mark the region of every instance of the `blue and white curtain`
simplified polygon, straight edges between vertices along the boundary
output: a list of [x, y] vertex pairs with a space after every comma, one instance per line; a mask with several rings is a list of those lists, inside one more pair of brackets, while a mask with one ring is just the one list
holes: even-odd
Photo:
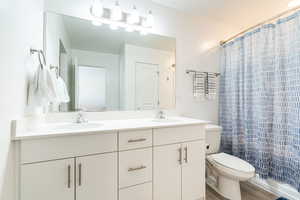
[[222, 55], [220, 93], [220, 123], [223, 128], [222, 141], [222, 150], [239, 157], [249, 162], [256, 168], [256, 172], [263, 178], [270, 178], [293, 185], [300, 192], [300, 11], [290, 16], [280, 20], [273, 24], [265, 25], [227, 44], [222, 47]]

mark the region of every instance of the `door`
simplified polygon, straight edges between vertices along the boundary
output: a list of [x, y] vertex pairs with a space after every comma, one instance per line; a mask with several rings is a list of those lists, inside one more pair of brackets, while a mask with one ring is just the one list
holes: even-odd
[[159, 99], [158, 98], [158, 74], [159, 76], [158, 69], [158, 65], [143, 63], [136, 63], [135, 84], [135, 104], [136, 110], [153, 110], [157, 108], [158, 106]]
[[173, 144], [175, 145], [170, 145], [158, 147], [154, 147], [153, 162], [153, 190], [154, 200], [181, 200], [181, 167], [180, 163], [181, 153], [180, 154], [181, 144]]
[[183, 160], [182, 171], [182, 200], [199, 200], [204, 198], [205, 196], [205, 145], [203, 140], [199, 141], [196, 141], [182, 144], [183, 154], [184, 162]]
[[74, 200], [74, 193], [75, 189], [74, 180], [74, 159], [66, 159], [64, 160], [60, 160], [30, 164], [26, 164], [21, 166], [21, 196], [20, 200], [52, 200], [57, 199], [70, 200]]
[[101, 199], [106, 200], [117, 200], [118, 188], [117, 190], [118, 185], [117, 174], [118, 173], [117, 168], [118, 163], [117, 160], [117, 153], [109, 153], [105, 154], [88, 156], [76, 158], [76, 172], [77, 176], [76, 193], [76, 200], [97, 200]]

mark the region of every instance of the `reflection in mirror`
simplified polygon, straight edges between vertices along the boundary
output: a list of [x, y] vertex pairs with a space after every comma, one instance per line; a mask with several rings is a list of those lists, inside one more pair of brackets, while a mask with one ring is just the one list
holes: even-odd
[[159, 108], [164, 109], [171, 109], [175, 107], [175, 52], [176, 42], [174, 38], [150, 34], [146, 35], [142, 35], [137, 32], [127, 32], [124, 30], [113, 30], [107, 25], [97, 26], [93, 25], [90, 21], [68, 16], [60, 15], [52, 13], [46, 13], [45, 24], [45, 48], [47, 62], [53, 69], [58, 68], [58, 74], [65, 82], [70, 99], [69, 103], [52, 103], [50, 107], [50, 111], [57, 112], [59, 111], [64, 112], [74, 111], [79, 109], [92, 112], [126, 110], [151, 110]]

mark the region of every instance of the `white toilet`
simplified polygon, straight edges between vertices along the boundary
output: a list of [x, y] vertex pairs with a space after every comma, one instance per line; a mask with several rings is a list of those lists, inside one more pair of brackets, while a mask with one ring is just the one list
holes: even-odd
[[220, 126], [212, 125], [206, 125], [206, 142], [207, 146], [206, 155], [206, 164], [207, 174], [206, 181], [209, 186], [216, 190], [219, 194], [228, 199], [233, 200], [241, 200], [240, 181], [245, 181], [255, 176], [255, 169], [252, 165], [245, 161], [234, 156], [224, 153], [218, 153], [220, 145], [222, 128]]

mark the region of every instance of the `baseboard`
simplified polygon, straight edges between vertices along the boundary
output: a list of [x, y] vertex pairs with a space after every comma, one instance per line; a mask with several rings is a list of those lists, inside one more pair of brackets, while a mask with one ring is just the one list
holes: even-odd
[[262, 189], [271, 193], [275, 195], [276, 196], [288, 198], [290, 200], [299, 200], [300, 198], [300, 193], [296, 190], [290, 186], [286, 184], [280, 183], [276, 181], [269, 179], [270, 180], [265, 180], [261, 179], [257, 176], [258, 177], [253, 178], [250, 180], [248, 182], [258, 187], [262, 188]]

